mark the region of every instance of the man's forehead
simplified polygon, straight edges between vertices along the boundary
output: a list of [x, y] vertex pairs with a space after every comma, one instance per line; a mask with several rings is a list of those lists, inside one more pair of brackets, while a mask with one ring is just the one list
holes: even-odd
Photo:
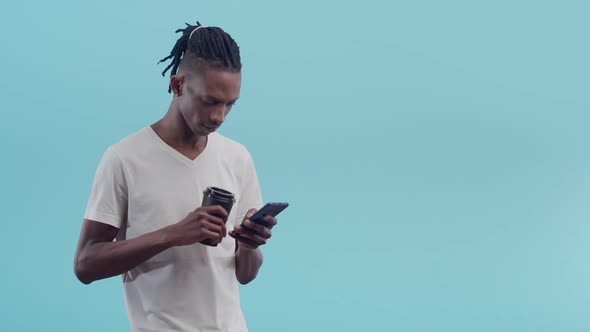
[[187, 78], [185, 83], [196, 93], [209, 96], [221, 100], [231, 101], [236, 99], [240, 96], [241, 80], [241, 76], [240, 72], [234, 72], [215, 70], [213, 71], [210, 70], [193, 75], [189, 75]]

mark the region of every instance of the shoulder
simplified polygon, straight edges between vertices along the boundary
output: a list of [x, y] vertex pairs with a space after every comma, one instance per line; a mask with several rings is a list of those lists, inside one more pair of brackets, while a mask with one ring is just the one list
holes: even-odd
[[242, 144], [234, 140], [216, 132], [209, 135], [210, 141], [214, 148], [216, 150], [222, 153], [226, 156], [232, 159], [243, 160], [247, 160], [251, 159], [250, 153], [246, 147]]
[[140, 156], [149, 153], [149, 149], [152, 149], [154, 145], [154, 139], [149, 131], [150, 127], [144, 127], [115, 142], [108, 147], [104, 153], [104, 157], [108, 157], [110, 159], [118, 159], [119, 163], [125, 164], [130, 161], [136, 159]]
[[144, 127], [118, 141], [110, 146], [108, 150], [112, 151], [117, 154], [121, 157], [140, 151], [150, 145], [151, 140], [153, 139], [148, 127]]
[[107, 147], [102, 156], [100, 163], [102, 169], [113, 168], [122, 169], [133, 160], [137, 159], [137, 156], [144, 153], [150, 144], [150, 134], [146, 127], [139, 130], [123, 138]]

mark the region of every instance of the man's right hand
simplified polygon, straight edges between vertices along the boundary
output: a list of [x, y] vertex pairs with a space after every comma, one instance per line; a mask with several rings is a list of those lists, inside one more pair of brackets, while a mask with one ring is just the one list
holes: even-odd
[[180, 246], [190, 245], [210, 238], [213, 245], [220, 243], [227, 234], [225, 223], [227, 221], [228, 215], [225, 209], [218, 205], [210, 206], [200, 207], [190, 213], [184, 218], [176, 224], [169, 226], [169, 231], [175, 245]]

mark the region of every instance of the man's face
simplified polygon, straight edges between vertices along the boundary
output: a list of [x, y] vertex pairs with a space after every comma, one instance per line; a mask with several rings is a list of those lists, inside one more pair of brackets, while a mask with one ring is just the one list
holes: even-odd
[[221, 126], [232, 107], [238, 98], [240, 93], [241, 81], [241, 72], [232, 72], [203, 66], [197, 71], [183, 76], [180, 87], [180, 96], [174, 97], [179, 99], [178, 104], [179, 110], [189, 129], [197, 136], [205, 136], [213, 132]]

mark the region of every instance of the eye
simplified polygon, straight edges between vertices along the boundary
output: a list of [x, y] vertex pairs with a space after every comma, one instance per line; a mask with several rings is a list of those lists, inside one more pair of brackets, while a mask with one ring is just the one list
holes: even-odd
[[211, 106], [217, 104], [217, 101], [212, 99], [206, 98], [201, 98], [202, 105], [203, 104], [207, 106]]

